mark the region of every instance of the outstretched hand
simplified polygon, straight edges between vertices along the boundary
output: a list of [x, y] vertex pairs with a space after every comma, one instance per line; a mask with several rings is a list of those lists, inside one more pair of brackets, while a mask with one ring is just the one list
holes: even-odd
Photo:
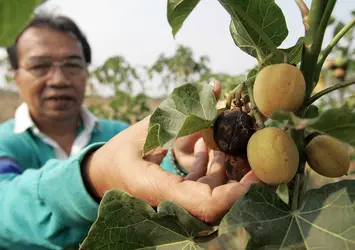
[[204, 222], [212, 224], [217, 223], [231, 207], [249, 188], [251, 184], [260, 182], [253, 172], [249, 172], [240, 182], [228, 183], [225, 175], [224, 154], [220, 152], [215, 152], [213, 157], [209, 158], [208, 150], [202, 139], [198, 139], [194, 145], [192, 163], [193, 167], [188, 175], [184, 178], [165, 171], [159, 165], [166, 154], [166, 150], [157, 149], [142, 158], [142, 151], [148, 131], [149, 121], [148, 117], [120, 133], [91, 155], [85, 163], [84, 177], [97, 197], [102, 197], [106, 191], [113, 189], [120, 189], [155, 206], [165, 200], [170, 200], [181, 206], [191, 214]]

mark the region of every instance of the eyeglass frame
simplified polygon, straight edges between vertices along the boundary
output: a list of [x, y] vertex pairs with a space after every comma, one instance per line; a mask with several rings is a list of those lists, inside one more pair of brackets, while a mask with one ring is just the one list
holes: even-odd
[[[87, 65], [85, 61], [81, 58], [76, 57], [74, 58], [66, 58], [59, 60], [55, 60], [41, 61], [37, 62], [37, 65], [35, 63], [31, 63], [34, 65], [26, 66], [26, 62], [24, 67], [18, 67], [18, 70], [22, 69], [29, 73], [36, 78], [39, 79], [46, 77], [53, 73], [55, 67], [59, 67], [62, 73], [63, 74], [67, 77], [73, 77], [78, 75], [83, 72], [86, 68]], [[71, 62], [73, 63], [75, 60], [76, 66], [80, 66], [80, 69], [78, 69], [78, 72], [67, 72], [64, 67], [66, 63]], [[35, 74], [33, 69], [37, 66], [40, 66], [41, 62], [43, 66], [45, 62], [49, 68], [45, 73], [41, 74]]]

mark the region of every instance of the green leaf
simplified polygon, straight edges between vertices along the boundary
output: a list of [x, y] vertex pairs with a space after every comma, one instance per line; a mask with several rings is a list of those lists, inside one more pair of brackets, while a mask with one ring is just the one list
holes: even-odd
[[276, 193], [281, 200], [286, 204], [290, 203], [289, 202], [289, 192], [288, 185], [286, 184], [280, 184], [277, 189], [276, 192]]
[[[229, 212], [223, 219], [219, 228], [219, 235], [230, 234], [242, 227], [246, 229], [250, 236], [246, 249], [330, 249], [334, 250], [351, 249], [355, 249], [355, 232], [354, 228], [355, 222], [355, 181], [346, 180], [337, 183], [329, 184], [317, 190], [311, 190], [306, 193], [297, 211], [291, 211], [289, 207], [275, 193], [264, 187], [253, 185], [247, 193], [242, 198], [237, 201]], [[238, 233], [233, 235], [235, 242], [241, 237]], [[236, 249], [236, 248], [230, 245], [230, 249]]]
[[188, 16], [193, 10], [199, 2], [201, 0], [168, 0], [167, 7], [167, 15], [168, 21], [171, 27], [172, 27], [172, 31], [174, 38]]
[[297, 64], [301, 62], [303, 50], [304, 44], [304, 37], [301, 37], [294, 46], [291, 47], [286, 49], [279, 49], [284, 52], [288, 55], [288, 62], [291, 64]]
[[27, 1], [19, 0], [0, 0], [0, 11], [1, 9], [0, 18], [0, 24], [1, 28], [0, 39], [0, 47], [8, 47], [12, 45], [16, 37], [24, 28], [27, 24], [31, 17], [36, 6], [42, 3], [42, 0], [25, 0]]
[[80, 248], [85, 250], [108, 249], [165, 249], [169, 250], [189, 248], [200, 249], [194, 241], [194, 239], [201, 235], [211, 235], [215, 230], [192, 216], [179, 206], [170, 201], [165, 201], [159, 204], [156, 210], [151, 207], [148, 203], [119, 190], [112, 190], [105, 193], [103, 200], [101, 201], [98, 213], [98, 218], [92, 226], [86, 238]]
[[176, 138], [194, 133], [213, 126], [214, 121], [217, 115], [216, 105], [217, 101], [213, 93], [213, 88], [210, 84], [196, 83], [195, 84], [189, 83], [174, 89], [171, 95], [158, 106], [150, 118], [149, 130], [144, 147], [144, 154], [157, 147], [168, 148]]
[[283, 121], [288, 120], [292, 121], [292, 124], [285, 124], [285, 127], [296, 129], [303, 129], [305, 128], [314, 132], [317, 132], [331, 136], [351, 145], [351, 146], [355, 146], [355, 113], [350, 105], [352, 105], [350, 101], [344, 104], [341, 108], [334, 108], [327, 110], [319, 115], [318, 117], [314, 117], [315, 113], [308, 115], [315, 118], [303, 118], [297, 117], [293, 112], [287, 112], [280, 110], [275, 111], [270, 118], [277, 121]]
[[318, 119], [315, 120], [307, 125], [307, 128], [329, 135], [338, 139], [355, 147], [355, 112], [351, 109], [344, 105], [343, 107], [330, 109], [322, 113], [321, 114]]
[[272, 49], [280, 45], [288, 35], [288, 31], [285, 18], [280, 7], [276, 4], [274, 0], [218, 0], [221, 3], [231, 16], [232, 20], [230, 26], [230, 31], [236, 45], [251, 56], [256, 57], [260, 61], [275, 50]]
[[314, 105], [310, 105], [306, 111], [303, 117], [306, 118], [315, 118], [319, 116], [319, 111], [318, 107]]

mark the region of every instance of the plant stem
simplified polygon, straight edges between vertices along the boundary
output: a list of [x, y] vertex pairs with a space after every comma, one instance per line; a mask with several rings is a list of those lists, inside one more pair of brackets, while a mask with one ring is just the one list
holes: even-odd
[[274, 52], [271, 53], [262, 60], [259, 65], [259, 72], [264, 66], [265, 68], [265, 64], [269, 61], [271, 60], [274, 55]]
[[311, 104], [323, 96], [335, 90], [343, 88], [349, 86], [353, 84], [355, 84], [355, 78], [353, 78], [347, 81], [336, 84], [319, 92], [311, 97], [307, 102], [306, 105], [310, 105]]
[[306, 32], [304, 52], [301, 65], [301, 70], [304, 76], [306, 83], [306, 96], [305, 101], [308, 99], [312, 92], [315, 85], [314, 82], [314, 75], [317, 62], [319, 54], [320, 53], [324, 35], [325, 30], [327, 26], [323, 24], [328, 22], [332, 10], [336, 1], [337, 0], [313, 0], [310, 11], [309, 20], [309, 28], [307, 32]]
[[295, 0], [301, 12], [303, 20], [303, 22], [306, 32], [309, 30], [309, 24], [308, 20], [309, 16], [309, 10], [307, 6], [304, 2], [303, 0]]
[[297, 173], [294, 180], [294, 184], [292, 194], [291, 205], [291, 211], [296, 211], [298, 208], [298, 204], [299, 194], [300, 188], [301, 178], [300, 174]]
[[[328, 22], [332, 9], [330, 3], [335, 3], [336, 0], [328, 0], [327, 5], [325, 0], [313, 0], [307, 21], [309, 25], [306, 30], [305, 43], [301, 65], [301, 70], [306, 82], [306, 90], [305, 103], [306, 103], [312, 92], [314, 84], [314, 74], [316, 67], [319, 54], [320, 53], [326, 26], [320, 25], [327, 19]], [[293, 181], [289, 183], [290, 197], [292, 211], [298, 209], [298, 202], [303, 183], [305, 168], [306, 156], [305, 158], [304, 130], [295, 130], [293, 129], [289, 132], [297, 147], [299, 155], [299, 164], [296, 176]], [[295, 114], [302, 117], [307, 109], [307, 105], [303, 105]]]
[[256, 126], [259, 130], [260, 129], [265, 127], [263, 120], [259, 111], [255, 103], [254, 97], [253, 94], [253, 84], [255, 80], [255, 77], [251, 77], [253, 78], [250, 78], [245, 82], [247, 89], [250, 101], [252, 112], [253, 115], [256, 121]]
[[228, 110], [231, 106], [232, 100], [235, 98], [239, 100], [241, 95], [241, 93], [243, 90], [245, 86], [244, 82], [242, 82], [237, 86], [230, 92], [229, 91], [229, 96], [227, 97], [226, 104], [226, 108], [228, 108]]
[[350, 22], [341, 29], [331, 41], [327, 47], [321, 52], [317, 65], [316, 75], [320, 76], [319, 75], [320, 73], [325, 60], [330, 53], [334, 47], [345, 34], [354, 26], [355, 26], [355, 18], [353, 18]]

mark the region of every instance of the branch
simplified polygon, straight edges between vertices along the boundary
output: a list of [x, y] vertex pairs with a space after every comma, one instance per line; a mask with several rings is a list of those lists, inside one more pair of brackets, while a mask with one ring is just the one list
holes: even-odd
[[307, 5], [305, 4], [303, 0], [295, 0], [301, 12], [302, 16], [303, 23], [305, 28], [306, 32], [309, 30], [309, 9]]
[[355, 84], [355, 78], [353, 78], [347, 81], [336, 84], [319, 92], [311, 97], [308, 101], [307, 104], [307, 106], [311, 104], [323, 96], [335, 90], [343, 88], [349, 86], [353, 84]]
[[320, 73], [325, 60], [335, 46], [346, 33], [354, 26], [355, 26], [355, 18], [353, 18], [350, 22], [341, 29], [334, 37], [326, 48], [322, 51], [318, 60], [316, 74], [319, 75]]
[[331, 14], [335, 4], [336, 0], [313, 0], [312, 3], [309, 16], [309, 29], [306, 33], [305, 42], [304, 54], [302, 58], [301, 69], [305, 79], [306, 83], [306, 96], [305, 101], [308, 99], [312, 92], [315, 84], [314, 79], [315, 81], [315, 71], [324, 36], [324, 33], [328, 23]]

